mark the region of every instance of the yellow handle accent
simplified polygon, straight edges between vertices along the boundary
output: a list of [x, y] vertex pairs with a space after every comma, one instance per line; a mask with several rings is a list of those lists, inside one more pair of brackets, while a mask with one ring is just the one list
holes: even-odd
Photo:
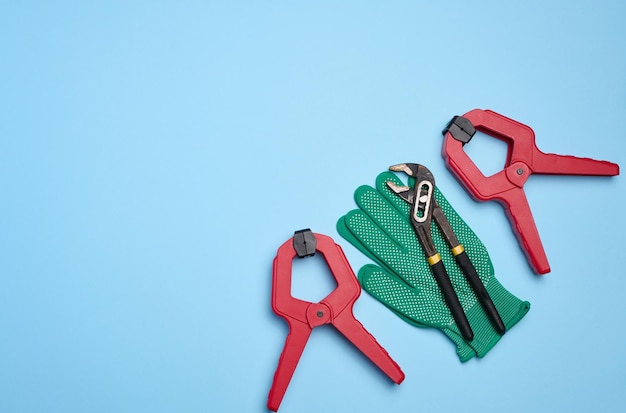
[[428, 258], [428, 262], [431, 267], [440, 261], [441, 261], [441, 257], [439, 253], [437, 253], [429, 257]]
[[465, 251], [463, 246], [460, 243], [459, 245], [451, 249], [453, 256], [456, 256], [460, 254]]

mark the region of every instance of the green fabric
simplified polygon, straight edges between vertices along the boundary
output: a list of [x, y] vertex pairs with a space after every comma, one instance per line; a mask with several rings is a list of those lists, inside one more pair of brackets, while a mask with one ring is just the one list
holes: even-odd
[[[369, 264], [360, 269], [358, 279], [364, 289], [406, 321], [416, 326], [440, 329], [455, 343], [460, 360], [464, 362], [476, 356], [481, 358], [502, 338], [494, 329], [456, 262], [437, 225], [432, 223], [432, 237], [437, 248], [474, 333], [474, 339], [470, 342], [464, 341], [443, 299], [409, 219], [409, 205], [387, 187], [386, 181], [392, 181], [399, 185], [405, 185], [393, 172], [384, 172], [376, 178], [376, 188], [361, 186], [355, 192], [355, 200], [359, 208], [352, 211], [339, 219], [337, 226], [339, 234], [374, 261], [378, 265]], [[478, 274], [490, 295], [508, 331], [529, 311], [530, 303], [520, 300], [505, 289], [494, 276], [494, 270], [488, 254], [482, 242], [453, 209], [439, 190], [435, 188], [435, 197], [476, 269]]]

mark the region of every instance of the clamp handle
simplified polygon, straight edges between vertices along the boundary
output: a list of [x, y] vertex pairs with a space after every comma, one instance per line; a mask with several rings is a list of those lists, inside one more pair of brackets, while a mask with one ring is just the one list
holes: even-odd
[[520, 188], [502, 194], [497, 200], [503, 205], [506, 215], [521, 247], [533, 271], [538, 274], [545, 274], [551, 271], [550, 265], [529, 205], [524, 190]]
[[267, 407], [272, 411], [276, 412], [280, 405], [308, 340], [311, 334], [312, 330], [307, 324], [296, 321], [294, 322], [289, 322], [289, 332], [286, 339], [273, 380], [272, 386], [268, 396]]
[[351, 311], [346, 311], [335, 317], [332, 324], [356, 347], [396, 384], [400, 384], [405, 379], [405, 374], [384, 348], [380, 345], [372, 334], [356, 319]]

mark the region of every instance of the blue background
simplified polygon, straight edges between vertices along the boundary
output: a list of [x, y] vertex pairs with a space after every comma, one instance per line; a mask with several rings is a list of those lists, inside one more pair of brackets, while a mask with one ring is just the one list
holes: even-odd
[[[489, 108], [533, 127], [542, 151], [625, 163], [626, 67], [626, 2], [588, 1], [330, 2], [207, 2], [201, 1], [1, 2], [0, 21], [0, 412], [262, 412], [288, 328], [270, 309], [271, 266], [277, 247], [303, 227], [329, 235], [342, 245], [355, 271], [369, 261], [336, 233], [335, 221], [355, 206], [351, 194], [360, 184], [373, 184], [377, 174], [396, 162], [417, 162], [429, 166], [445, 196], [488, 247], [499, 280], [514, 294], [533, 303], [530, 312], [485, 358], [460, 364], [451, 343], [440, 332], [410, 327], [364, 292], [355, 305], [355, 315], [402, 367], [407, 379], [396, 387], [329, 325], [314, 330], [279, 412], [407, 412], [510, 411], [624, 412], [626, 375], [626, 279], [623, 267], [625, 193], [622, 177], [531, 176], [525, 188], [553, 272], [537, 277], [529, 268], [499, 204], [474, 202], [446, 169], [441, 156], [441, 130], [450, 118], [475, 108]], [[318, 256], [294, 264], [294, 296], [318, 301], [334, 287]], [[470, 155], [488, 175], [502, 168], [506, 145], [483, 136], [472, 142]]]

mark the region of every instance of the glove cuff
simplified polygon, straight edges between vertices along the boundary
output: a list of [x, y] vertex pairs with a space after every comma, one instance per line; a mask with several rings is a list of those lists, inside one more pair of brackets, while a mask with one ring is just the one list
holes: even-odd
[[[496, 332], [487, 316], [481, 306], [478, 302], [465, 312], [474, 333], [474, 339], [469, 343], [464, 341], [455, 325], [443, 330], [446, 335], [457, 345], [457, 353], [461, 361], [464, 362], [475, 356], [480, 358], [489, 352], [502, 337]], [[497, 279], [492, 278], [486, 288], [500, 315], [506, 327], [507, 332], [524, 317], [531, 307], [529, 301], [523, 301], [512, 294], [501, 285]]]

